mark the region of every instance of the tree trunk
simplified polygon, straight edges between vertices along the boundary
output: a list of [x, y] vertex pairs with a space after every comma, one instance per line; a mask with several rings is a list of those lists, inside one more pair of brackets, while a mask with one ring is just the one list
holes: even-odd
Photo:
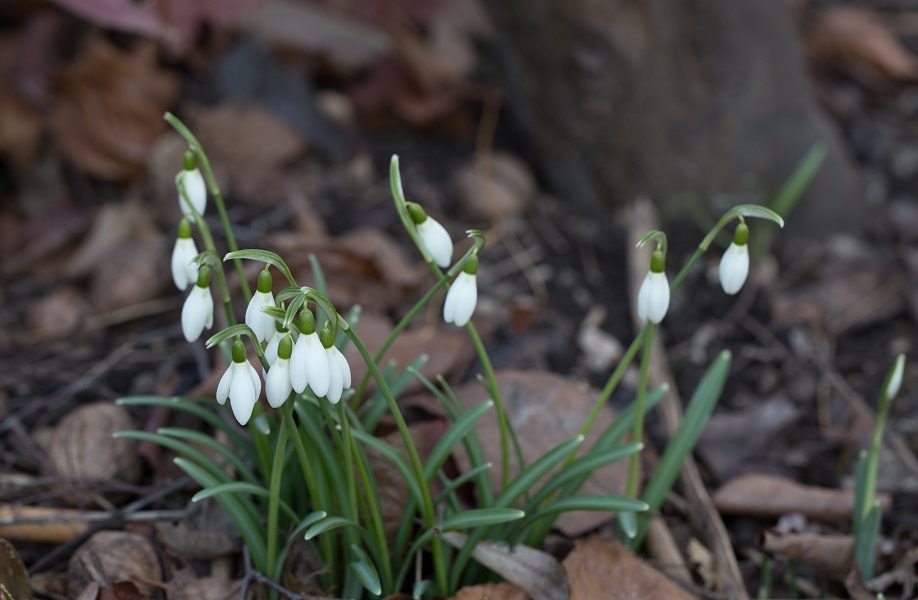
[[655, 0], [486, 0], [498, 30], [498, 49], [508, 83], [511, 111], [531, 143], [542, 168], [558, 194], [590, 210], [602, 204], [620, 205], [647, 193], [669, 214], [689, 198], [719, 212], [716, 197], [727, 193], [731, 205], [739, 200], [767, 202], [779, 189], [814, 142], [821, 142], [828, 154], [794, 220], [811, 233], [855, 227], [863, 214], [855, 173], [842, 151], [837, 135], [819, 111], [810, 91], [802, 53], [785, 3], [772, 0], [697, 0], [690, 2]]

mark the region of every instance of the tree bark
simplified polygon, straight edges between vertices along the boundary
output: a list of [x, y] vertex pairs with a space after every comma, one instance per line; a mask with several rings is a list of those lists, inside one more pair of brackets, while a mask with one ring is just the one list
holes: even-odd
[[857, 226], [863, 213], [855, 172], [844, 154], [836, 134], [814, 102], [805, 71], [805, 61], [785, 3], [768, 0], [486, 0], [498, 31], [498, 51], [508, 84], [510, 110], [531, 143], [541, 167], [558, 194], [586, 208], [623, 204], [640, 195], [650, 195], [668, 214], [691, 198], [715, 212], [723, 208], [715, 199], [726, 194], [732, 204], [738, 201], [767, 201], [778, 191], [813, 143], [821, 142], [828, 154], [794, 220], [805, 222], [807, 231], [829, 231]]

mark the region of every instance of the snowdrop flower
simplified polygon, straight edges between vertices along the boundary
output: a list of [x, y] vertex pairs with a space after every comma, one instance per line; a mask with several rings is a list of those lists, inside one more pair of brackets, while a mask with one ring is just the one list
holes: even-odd
[[265, 357], [269, 365], [273, 365], [278, 356], [278, 347], [280, 341], [288, 331], [281, 324], [274, 320], [271, 337], [270, 337], [264, 351]]
[[897, 357], [893, 367], [888, 377], [888, 382], [886, 386], [885, 395], [887, 399], [892, 399], [899, 393], [903, 379], [905, 360], [905, 355], [900, 353]]
[[255, 334], [259, 342], [263, 342], [271, 336], [274, 331], [274, 319], [263, 311], [263, 307], [273, 307], [275, 303], [272, 291], [273, 282], [269, 270], [266, 268], [259, 273], [256, 292], [252, 295], [245, 314], [245, 322]]
[[329, 388], [326, 397], [333, 404], [337, 404], [340, 400], [345, 389], [350, 388], [351, 384], [351, 373], [349, 365], [344, 355], [334, 344], [334, 339], [331, 328], [327, 322], [322, 332], [320, 339], [324, 347], [328, 361], [329, 375]]
[[468, 323], [475, 309], [477, 301], [477, 283], [476, 274], [479, 261], [477, 256], [472, 256], [465, 263], [462, 270], [450, 286], [445, 299], [443, 315], [446, 322], [461, 327]]
[[278, 408], [284, 404], [292, 390], [290, 375], [290, 358], [292, 354], [293, 343], [290, 334], [282, 336], [278, 345], [276, 360], [271, 365], [266, 377], [266, 394], [268, 402], [273, 408]]
[[184, 303], [181, 315], [181, 322], [183, 334], [188, 342], [194, 342], [199, 338], [203, 330], [211, 328], [213, 324], [213, 318], [214, 306], [209, 287], [210, 279], [210, 270], [207, 266], [203, 266], [198, 270], [197, 283], [189, 293]]
[[428, 216], [422, 207], [415, 203], [408, 203], [408, 212], [415, 224], [423, 248], [430, 257], [442, 268], [448, 267], [451, 263], [453, 251], [453, 243], [446, 229], [436, 220]]
[[197, 279], [197, 268], [193, 262], [199, 253], [192, 237], [191, 227], [187, 219], [182, 219], [179, 224], [178, 233], [171, 257], [171, 268], [173, 280], [178, 289], [183, 291]]
[[255, 405], [261, 392], [261, 381], [255, 369], [248, 361], [243, 343], [238, 339], [233, 343], [232, 354], [232, 362], [218, 383], [216, 399], [223, 406], [229, 397], [234, 416], [240, 425], [245, 425], [251, 417]]
[[747, 277], [749, 269], [749, 256], [747, 243], [749, 235], [749, 228], [744, 222], [740, 222], [735, 231], [733, 241], [725, 252], [721, 260], [719, 268], [720, 283], [725, 293], [732, 295], [736, 294], [741, 288]]
[[316, 330], [314, 315], [310, 309], [305, 308], [301, 311], [299, 320], [297, 324], [300, 334], [292, 351], [290, 369], [290, 377], [292, 388], [298, 393], [302, 393], [308, 385], [315, 395], [320, 398], [328, 394], [330, 383], [330, 373], [328, 356]]
[[666, 315], [670, 300], [670, 290], [668, 281], [664, 271], [665, 261], [663, 253], [658, 250], [653, 253], [651, 261], [651, 268], [645, 277], [639, 290], [637, 301], [637, 308], [638, 316], [641, 321], [649, 321], [658, 325]]
[[189, 150], [185, 153], [183, 170], [176, 175], [176, 185], [178, 189], [178, 198], [179, 206], [186, 218], [193, 222], [195, 217], [182, 193], [182, 189], [196, 212], [203, 215], [206, 209], [207, 197], [207, 188], [203, 177], [196, 165], [196, 159], [194, 153]]

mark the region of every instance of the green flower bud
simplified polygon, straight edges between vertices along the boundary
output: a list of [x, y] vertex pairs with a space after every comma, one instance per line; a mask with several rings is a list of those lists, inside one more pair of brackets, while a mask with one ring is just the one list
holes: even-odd
[[177, 237], [180, 239], [187, 239], [192, 237], [192, 232], [190, 224], [187, 218], [183, 218], [179, 223]]
[[272, 291], [273, 283], [272, 277], [270, 273], [268, 268], [266, 268], [259, 273], [257, 281], [257, 291], [263, 293], [267, 293]]
[[412, 220], [416, 225], [424, 222], [427, 218], [426, 212], [424, 210], [419, 204], [412, 202], [406, 203], [407, 209]]
[[239, 363], [245, 362], [247, 360], [245, 347], [242, 341], [237, 337], [233, 343], [232, 352], [232, 358], [234, 362]]
[[189, 149], [185, 151], [183, 159], [183, 166], [184, 170], [189, 171], [194, 170], [197, 166], [197, 161], [195, 153]]
[[470, 275], [476, 275], [479, 264], [479, 258], [474, 254], [468, 258], [463, 265], [463, 272], [464, 272]]
[[746, 245], [748, 241], [749, 235], [749, 229], [745, 222], [741, 222], [737, 226], [735, 230], [734, 235], [733, 241], [736, 245], [741, 246]]
[[323, 347], [327, 349], [331, 347], [334, 343], [334, 338], [330, 322], [326, 322], [323, 327], [319, 335]]
[[207, 265], [203, 265], [198, 269], [197, 287], [205, 288], [209, 287], [211, 276], [210, 269]]
[[292, 338], [289, 334], [282, 337], [278, 345], [278, 357], [282, 359], [288, 359], [291, 357], [293, 345]]
[[312, 334], [316, 329], [315, 318], [312, 312], [309, 308], [305, 307], [301, 310], [297, 324], [297, 326], [301, 333], [308, 335]]
[[656, 273], [660, 273], [664, 272], [665, 268], [665, 257], [662, 251], [657, 250], [652, 254], [651, 263], [651, 272]]

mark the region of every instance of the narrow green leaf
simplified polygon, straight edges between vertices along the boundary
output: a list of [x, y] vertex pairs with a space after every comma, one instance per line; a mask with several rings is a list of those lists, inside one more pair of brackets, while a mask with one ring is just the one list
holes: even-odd
[[[214, 497], [224, 494], [240, 494], [251, 495], [266, 498], [270, 498], [270, 491], [262, 486], [244, 482], [228, 482], [203, 489], [195, 494], [192, 498], [192, 502], [198, 502], [208, 498]], [[298, 517], [289, 504], [280, 499], [280, 508], [291, 521], [296, 521]]]
[[621, 530], [626, 539], [630, 540], [636, 536], [638, 531], [638, 526], [635, 513], [630, 511], [621, 511], [617, 513], [617, 519]]
[[587, 494], [561, 499], [546, 507], [531, 517], [533, 521], [552, 514], [557, 514], [574, 511], [615, 512], [621, 511], [631, 513], [646, 511], [649, 507], [645, 502], [624, 496], [619, 496], [599, 494]]
[[[643, 500], [648, 504], [650, 512], [656, 512], [678, 476], [685, 459], [691, 452], [704, 427], [707, 423], [718, 401], [728, 374], [731, 361], [730, 351], [722, 351], [706, 372], [689, 402], [681, 425], [669, 442], [660, 460], [643, 493]], [[640, 522], [638, 534], [632, 543], [636, 548], [642, 540], [649, 521], [644, 517]]]
[[307, 298], [305, 294], [300, 293], [300, 294], [294, 297], [287, 307], [282, 325], [285, 328], [290, 329], [293, 322], [296, 318], [297, 314], [306, 302]]
[[784, 228], [784, 219], [776, 212], [766, 207], [752, 204], [742, 204], [736, 206], [728, 212], [748, 218], [757, 218], [772, 221], [780, 227]]
[[879, 503], [876, 501], [867, 513], [862, 525], [862, 535], [856, 539], [854, 554], [855, 562], [861, 574], [863, 580], [868, 580], [874, 577], [876, 544], [878, 539], [881, 522], [881, 512]]
[[249, 455], [253, 455], [253, 450], [251, 445], [239, 432], [236, 428], [225, 422], [212, 410], [201, 405], [214, 405], [215, 401], [213, 397], [163, 396], [129, 396], [118, 399], [115, 403], [121, 406], [161, 406], [188, 413], [200, 419], [215, 429], [221, 430], [231, 438], [234, 446], [245, 451]]
[[570, 454], [578, 449], [585, 439], [583, 435], [577, 435], [550, 450], [541, 457], [526, 467], [501, 493], [495, 501], [495, 507], [508, 507], [521, 496], [553, 468], [556, 466]]
[[450, 515], [441, 522], [438, 527], [442, 531], [450, 531], [461, 530], [504, 523], [521, 519], [526, 516], [525, 512], [517, 509], [503, 508], [484, 508], [464, 511]]
[[345, 527], [351, 527], [358, 528], [357, 524], [353, 521], [342, 517], [332, 516], [324, 519], [313, 524], [306, 529], [304, 536], [307, 541], [312, 539], [319, 535], [338, 528]]
[[273, 252], [261, 249], [243, 249], [228, 253], [224, 257], [224, 262], [237, 259], [244, 259], [260, 261], [271, 265], [278, 269], [293, 287], [297, 285], [290, 269], [281, 257], [277, 254]]
[[431, 584], [430, 580], [424, 579], [415, 582], [412, 588], [412, 600], [420, 600], [428, 590]]
[[493, 464], [489, 462], [477, 466], [469, 470], [453, 480], [447, 480], [443, 489], [434, 501], [435, 506], [440, 503], [464, 484], [493, 468]]
[[659, 230], [654, 229], [649, 231], [636, 243], [636, 247], [640, 248], [653, 241], [655, 241], [665, 246], [666, 242], [666, 234]]
[[364, 432], [358, 429], [353, 429], [352, 434], [355, 438], [377, 451], [390, 461], [397, 469], [404, 479], [414, 501], [421, 505], [423, 501], [418, 481], [414, 478], [414, 473], [402, 454], [397, 451], [394, 447], [382, 440]]
[[305, 517], [291, 533], [288, 539], [288, 544], [300, 536], [305, 534], [305, 532], [310, 526], [328, 517], [327, 512], [323, 511], [314, 511]]
[[864, 519], [866, 515], [868, 503], [866, 496], [867, 494], [867, 471], [869, 456], [867, 450], [860, 450], [855, 466], [854, 486], [855, 504], [852, 521], [852, 526], [853, 532], [856, 538], [860, 537]]
[[247, 335], [255, 344], [259, 343], [254, 333], [248, 325], [244, 323], [230, 326], [218, 332], [209, 338], [206, 342], [206, 348], [210, 349], [224, 341], [231, 338], [242, 335]]
[[450, 426], [431, 451], [424, 466], [424, 470], [428, 483], [432, 480], [436, 472], [444, 463], [457, 443], [464, 438], [475, 424], [494, 404], [492, 400], [488, 400], [473, 408], [464, 414]]
[[244, 478], [251, 483], [257, 483], [258, 479], [248, 466], [239, 458], [238, 454], [224, 444], [219, 442], [210, 435], [194, 430], [182, 428], [161, 428], [156, 432], [162, 435], [172, 437], [201, 445], [217, 453], [231, 463]]
[[350, 563], [349, 567], [362, 585], [372, 594], [376, 596], [381, 595], [382, 591], [378, 572], [367, 554], [358, 545], [352, 545], [351, 549], [358, 559]]
[[268, 306], [261, 309], [264, 313], [283, 324], [286, 315], [285, 309], [277, 306]]

